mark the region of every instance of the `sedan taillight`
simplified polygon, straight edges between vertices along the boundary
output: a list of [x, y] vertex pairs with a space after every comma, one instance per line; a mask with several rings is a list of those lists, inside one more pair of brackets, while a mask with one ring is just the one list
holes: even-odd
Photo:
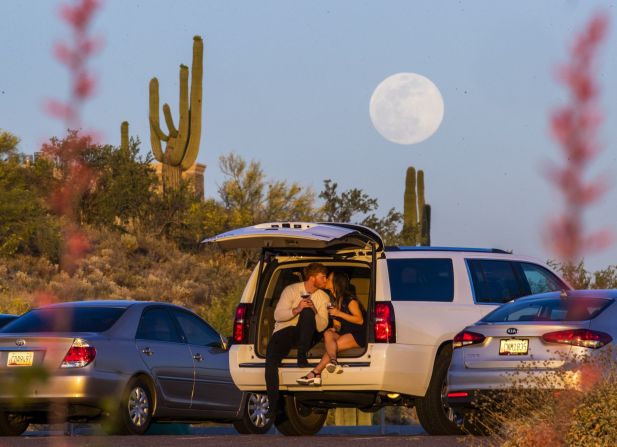
[[91, 363], [96, 358], [96, 349], [88, 344], [84, 339], [76, 338], [62, 361], [61, 368], [76, 368], [83, 367]]
[[240, 344], [248, 342], [249, 324], [249, 316], [250, 304], [244, 303], [240, 303], [236, 309], [233, 328], [233, 337], [234, 343], [240, 343]]
[[458, 348], [474, 344], [479, 344], [484, 342], [485, 336], [481, 334], [469, 331], [463, 330], [465, 331], [460, 332], [454, 337], [453, 344], [453, 348]]
[[600, 348], [611, 342], [612, 338], [610, 335], [603, 332], [586, 329], [571, 329], [547, 333], [542, 336], [542, 338], [545, 342], [552, 343], [557, 343], [583, 347], [587, 348], [596, 349]]

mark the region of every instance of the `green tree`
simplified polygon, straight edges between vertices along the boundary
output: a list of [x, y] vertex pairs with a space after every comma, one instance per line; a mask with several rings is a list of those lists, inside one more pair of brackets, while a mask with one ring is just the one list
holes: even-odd
[[144, 158], [139, 155], [140, 140], [131, 138], [126, 151], [110, 145], [93, 147], [87, 154], [87, 164], [93, 171], [95, 180], [94, 185], [85, 195], [81, 204], [81, 215], [84, 222], [97, 226], [118, 227], [124, 230], [132, 229], [139, 231], [141, 223], [145, 220], [150, 212], [150, 206], [154, 198], [157, 181], [156, 175], [150, 164], [152, 160], [150, 154]]
[[46, 201], [43, 195], [44, 186], [53, 182], [51, 166], [44, 160], [37, 161], [34, 165], [25, 165], [20, 161], [23, 157], [18, 150], [19, 139], [8, 132], [2, 131], [0, 137], [0, 256], [8, 256], [18, 253], [25, 253], [39, 256], [43, 255], [55, 260], [59, 259], [60, 235], [60, 224], [57, 218], [51, 215], [46, 205]]
[[377, 199], [371, 197], [360, 189], [355, 188], [339, 193], [337, 183], [327, 178], [324, 182], [324, 189], [320, 192], [319, 197], [325, 201], [321, 207], [322, 219], [328, 222], [351, 222], [363, 225], [371, 228], [377, 231], [388, 244], [398, 243], [400, 238], [399, 227], [402, 220], [402, 215], [393, 208], [389, 210], [387, 215], [380, 219], [374, 212], [378, 207], [378, 203]]
[[267, 179], [259, 163], [255, 161], [248, 163], [236, 154], [233, 153], [219, 157], [220, 169], [227, 178], [219, 188], [219, 192], [223, 205], [229, 216], [228, 224], [232, 227], [238, 227], [252, 225], [260, 222], [281, 220], [290, 221], [313, 220], [316, 215], [314, 207], [314, 193], [309, 189], [304, 189], [296, 182], [289, 184], [285, 181], [271, 181]]

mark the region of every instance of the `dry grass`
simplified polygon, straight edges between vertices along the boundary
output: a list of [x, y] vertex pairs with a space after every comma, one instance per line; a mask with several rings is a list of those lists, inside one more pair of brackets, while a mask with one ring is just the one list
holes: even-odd
[[103, 299], [125, 299], [163, 301], [185, 306], [198, 313], [224, 334], [230, 334], [234, 309], [250, 272], [237, 255], [204, 251], [194, 254], [182, 252], [172, 243], [150, 237], [120, 236], [116, 233], [90, 230], [89, 235], [93, 243], [93, 249], [87, 256], [80, 260], [74, 273], [70, 275], [46, 259], [27, 256], [15, 256], [9, 259], [3, 259], [0, 265], [0, 312], [21, 313], [40, 303], [40, 297], [52, 293], [59, 301]]
[[569, 366], [547, 375], [534, 375], [526, 368], [511, 375], [512, 387], [505, 391], [481, 398], [478, 403], [478, 409], [467, 428], [470, 432], [490, 435], [485, 439], [469, 438], [469, 444], [511, 447], [612, 446], [617, 445], [617, 364], [612, 349], [605, 349], [592, 357], [569, 359]]

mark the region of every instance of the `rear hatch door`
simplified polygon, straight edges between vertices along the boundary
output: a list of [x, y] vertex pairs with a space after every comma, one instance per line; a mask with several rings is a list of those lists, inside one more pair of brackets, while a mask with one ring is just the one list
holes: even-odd
[[341, 223], [275, 222], [270, 222], [233, 230], [204, 240], [203, 243], [214, 244], [223, 249], [234, 249], [239, 248], [246, 249], [255, 248], [278, 249], [288, 251], [313, 249], [334, 252], [363, 249], [370, 250], [372, 244], [378, 252], [383, 249], [383, 242], [378, 233], [364, 226]]

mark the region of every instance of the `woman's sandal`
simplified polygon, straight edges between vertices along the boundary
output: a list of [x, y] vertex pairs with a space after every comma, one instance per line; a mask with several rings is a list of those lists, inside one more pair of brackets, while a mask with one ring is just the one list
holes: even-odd
[[321, 374], [316, 372], [312, 369], [309, 373], [304, 376], [300, 378], [296, 379], [297, 383], [303, 385], [321, 385]]
[[331, 359], [325, 367], [328, 372], [332, 374], [336, 373], [337, 374], [341, 374], [343, 371], [343, 369], [336, 359]]

